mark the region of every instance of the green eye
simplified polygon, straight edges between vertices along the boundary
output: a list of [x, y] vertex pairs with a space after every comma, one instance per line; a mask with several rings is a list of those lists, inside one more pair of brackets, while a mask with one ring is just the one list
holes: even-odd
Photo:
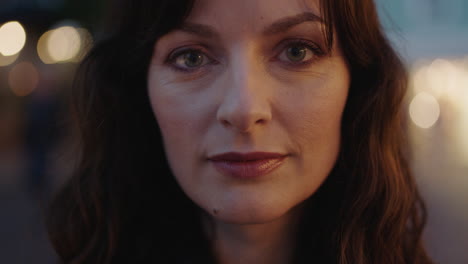
[[184, 69], [192, 69], [200, 67], [204, 65], [209, 61], [205, 54], [201, 52], [194, 50], [189, 50], [183, 52], [176, 56], [174, 63], [177, 67]]
[[306, 57], [308, 49], [304, 46], [297, 45], [295, 46], [289, 47], [286, 51], [286, 55], [289, 61], [290, 60], [292, 62], [298, 62], [302, 61]]
[[285, 45], [281, 52], [278, 56], [279, 61], [291, 66], [295, 65], [299, 66], [313, 61], [323, 54], [320, 49], [316, 44], [307, 42], [302, 40], [294, 40], [296, 41], [291, 41]]
[[190, 51], [181, 55], [177, 60], [177, 64], [189, 68], [195, 68], [200, 66], [204, 64], [205, 58], [201, 53], [194, 51]]

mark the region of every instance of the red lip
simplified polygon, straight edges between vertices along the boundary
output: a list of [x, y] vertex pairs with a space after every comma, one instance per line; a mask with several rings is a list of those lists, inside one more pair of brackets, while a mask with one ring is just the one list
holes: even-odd
[[230, 176], [238, 178], [256, 178], [268, 174], [283, 164], [283, 162], [287, 155], [278, 153], [262, 152], [240, 153], [234, 152], [230, 152], [213, 156], [207, 159], [213, 162], [214, 167], [221, 173]]
[[286, 155], [278, 153], [264, 152], [257, 152], [243, 153], [233, 152], [229, 152], [210, 157], [207, 159], [214, 161], [250, 161], [268, 159], [275, 159], [280, 158], [286, 156]]

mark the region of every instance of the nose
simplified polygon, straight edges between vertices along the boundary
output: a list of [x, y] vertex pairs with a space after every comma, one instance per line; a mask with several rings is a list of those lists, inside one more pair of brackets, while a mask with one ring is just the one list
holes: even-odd
[[270, 99], [270, 90], [268, 86], [267, 72], [263, 71], [255, 58], [250, 59], [246, 57], [236, 56], [238, 59], [232, 63], [227, 73], [228, 77], [225, 82], [223, 98], [217, 112], [217, 119], [224, 127], [236, 130], [243, 133], [251, 132], [254, 128], [266, 125], [272, 118]]

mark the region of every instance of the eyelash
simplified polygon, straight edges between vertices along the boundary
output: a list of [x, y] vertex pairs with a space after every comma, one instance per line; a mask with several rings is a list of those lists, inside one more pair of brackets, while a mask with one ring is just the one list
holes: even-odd
[[[193, 73], [198, 71], [202, 68], [209, 64], [214, 65], [218, 64], [218, 62], [207, 55], [204, 48], [193, 47], [189, 47], [185, 48], [183, 47], [176, 50], [169, 54], [169, 55], [165, 62], [166, 63], [171, 66], [173, 70], [180, 72], [187, 73]], [[305, 67], [313, 63], [317, 58], [327, 54], [316, 44], [310, 41], [302, 39], [288, 39], [290, 40], [285, 40], [280, 43], [279, 51], [273, 60], [276, 61], [281, 54], [286, 51], [288, 47], [295, 46], [302, 46], [308, 49], [312, 54], [312, 58], [306, 61], [302, 61], [297, 63], [293, 62], [287, 62], [283, 61], [286, 65], [286, 67], [295, 68], [300, 68]], [[176, 63], [180, 56], [191, 52], [197, 54], [201, 54], [208, 62], [200, 66], [193, 69], [186, 68], [177, 66]]]
[[189, 73], [197, 71], [202, 67], [204, 67], [204, 65], [196, 68], [195, 69], [191, 69], [179, 67], [175, 64], [178, 58], [183, 55], [192, 52], [198, 54], [200, 54], [210, 61], [208, 63], [217, 64], [219, 63], [206, 54], [207, 53], [204, 48], [197, 48], [189, 47], [185, 48], [183, 47], [181, 48], [174, 51], [170, 54], [165, 62], [166, 63], [168, 64], [176, 71], [187, 73]]
[[273, 60], [279, 60], [277, 59], [283, 52], [287, 51], [288, 46], [289, 47], [296, 46], [302, 46], [306, 48], [310, 51], [312, 52], [312, 58], [308, 60], [299, 62], [298, 63], [282, 61], [285, 63], [287, 67], [296, 68], [300, 68], [305, 67], [315, 62], [318, 58], [322, 57], [326, 54], [316, 43], [303, 39], [289, 39], [284, 41], [280, 44], [279, 52], [278, 53]]

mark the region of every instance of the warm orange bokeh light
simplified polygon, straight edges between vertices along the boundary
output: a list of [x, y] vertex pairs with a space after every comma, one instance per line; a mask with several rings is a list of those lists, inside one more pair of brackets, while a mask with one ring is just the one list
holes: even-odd
[[33, 92], [36, 88], [39, 82], [39, 73], [36, 67], [30, 62], [20, 62], [13, 67], [9, 73], [8, 80], [9, 85], [14, 94], [18, 96], [26, 96]]

